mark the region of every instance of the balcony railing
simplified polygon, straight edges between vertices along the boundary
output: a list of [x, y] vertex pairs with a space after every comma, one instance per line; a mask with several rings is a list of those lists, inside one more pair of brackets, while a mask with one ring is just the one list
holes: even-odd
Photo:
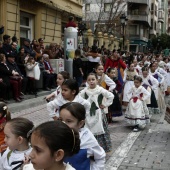
[[150, 25], [151, 24], [150, 21], [150, 15], [148, 15], [146, 11], [129, 11], [128, 14], [128, 18], [131, 20], [137, 21], [146, 22]]
[[127, 2], [132, 3], [137, 3], [149, 5], [149, 0], [127, 0]]

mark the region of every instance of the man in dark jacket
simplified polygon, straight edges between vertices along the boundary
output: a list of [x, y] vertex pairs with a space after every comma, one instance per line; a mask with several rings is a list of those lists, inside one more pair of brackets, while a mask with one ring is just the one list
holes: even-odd
[[26, 38], [24, 40], [24, 45], [23, 46], [26, 54], [28, 54], [33, 57], [35, 58], [36, 53], [34, 52], [31, 45], [30, 44], [30, 40]]
[[21, 78], [21, 84], [22, 82], [21, 91], [23, 93], [27, 92], [26, 91], [26, 90], [28, 79], [22, 75], [22, 74], [18, 66], [15, 61], [15, 57], [13, 53], [9, 55], [7, 59], [7, 63], [6, 61], [8, 67], [12, 72], [13, 70], [18, 73]]
[[10, 36], [5, 34], [4, 36], [3, 34], [3, 50], [6, 57], [8, 57], [9, 54], [12, 53], [12, 48], [10, 44], [11, 38], [10, 40]]

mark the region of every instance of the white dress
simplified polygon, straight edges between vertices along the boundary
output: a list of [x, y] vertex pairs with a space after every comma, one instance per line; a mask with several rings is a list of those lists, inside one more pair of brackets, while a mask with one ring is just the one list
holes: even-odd
[[129, 102], [128, 97], [127, 99], [127, 94], [129, 90], [130, 89], [131, 89], [134, 84], [134, 76], [139, 74], [136, 72], [136, 70], [132, 72], [131, 72], [127, 70], [125, 70], [124, 73], [124, 79], [123, 80], [125, 84], [124, 86], [123, 95], [123, 102]]
[[[57, 98], [55, 98], [52, 102], [51, 100], [48, 104], [47, 102], [47, 109], [49, 112], [49, 116], [51, 117], [55, 117], [55, 116], [59, 117], [59, 110], [61, 106], [69, 102], [71, 101], [69, 101], [64, 99], [62, 95], [60, 94], [62, 93], [60, 93]], [[72, 102], [77, 102], [81, 104], [85, 107], [86, 111], [86, 114], [89, 113], [90, 105], [90, 103], [86, 100], [82, 98], [79, 94], [77, 94]], [[56, 110], [57, 108], [57, 112], [56, 114]]]
[[157, 69], [153, 74], [149, 69], [149, 74], [150, 74], [159, 81], [159, 86], [157, 91], [158, 95], [157, 93], [158, 97], [157, 98], [158, 106], [161, 112], [162, 110], [162, 112], [165, 111], [166, 107], [165, 100], [164, 100], [166, 88], [167, 88], [165, 80], [165, 78], [161, 73], [160, 75], [160, 71], [159, 73]]
[[167, 85], [169, 88], [170, 84], [170, 63], [169, 61], [166, 65], [167, 73]]
[[98, 99], [101, 94], [106, 99], [105, 103], [101, 103], [106, 107], [107, 107], [111, 105], [113, 101], [114, 97], [114, 95], [110, 92], [103, 88], [98, 85], [95, 87], [97, 88], [91, 89], [89, 87], [85, 87], [81, 92], [80, 90], [80, 95], [84, 98], [86, 98], [87, 95], [87, 101], [92, 104], [93, 102], [96, 106], [95, 111], [94, 109], [95, 114], [92, 115], [88, 114], [87, 113], [86, 120], [86, 125], [91, 131], [94, 135], [96, 135], [105, 134], [105, 133], [102, 121], [103, 117], [103, 113], [99, 106]]
[[[125, 118], [128, 123], [132, 125], [139, 125], [139, 127], [144, 127], [146, 123], [148, 123], [150, 122], [149, 117], [149, 111], [146, 105], [145, 100], [150, 97], [150, 93], [142, 86], [141, 86], [137, 88], [134, 86], [128, 91], [127, 96], [129, 100], [129, 103], [125, 113]], [[130, 95], [131, 97], [131, 98], [129, 97]]]
[[[25, 155], [29, 155], [32, 149], [31, 146], [28, 150], [22, 151], [18, 151], [14, 150], [14, 151], [9, 150], [9, 148], [7, 148], [7, 149], [3, 154], [1, 158], [1, 165], [0, 169], [3, 170], [11, 170], [15, 168], [20, 165], [22, 165], [22, 161], [25, 159]], [[15, 169], [17, 170], [21, 169], [19, 168]]]

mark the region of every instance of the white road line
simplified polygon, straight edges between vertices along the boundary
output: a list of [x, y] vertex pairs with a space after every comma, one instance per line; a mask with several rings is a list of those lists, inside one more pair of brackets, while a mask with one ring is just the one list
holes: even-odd
[[133, 132], [129, 133], [128, 137], [126, 139], [117, 149], [112, 155], [107, 162], [105, 168], [105, 170], [117, 170], [120, 165], [124, 159], [127, 155], [128, 153], [135, 141], [138, 137], [140, 135], [141, 131], [139, 132]]

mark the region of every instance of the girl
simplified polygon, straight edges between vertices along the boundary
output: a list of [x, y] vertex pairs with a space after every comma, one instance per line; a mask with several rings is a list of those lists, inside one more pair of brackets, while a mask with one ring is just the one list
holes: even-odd
[[[105, 153], [102, 147], [100, 147], [97, 141], [91, 132], [88, 128], [84, 127], [86, 115], [86, 112], [84, 106], [78, 103], [74, 102], [70, 102], [65, 104], [60, 108], [60, 119], [66, 123], [69, 127], [78, 131], [79, 131], [80, 139], [81, 143], [80, 145], [80, 149], [79, 153], [71, 157], [67, 157], [64, 162], [68, 162], [77, 170], [96, 170], [94, 169], [102, 170], [104, 169], [105, 159], [106, 154]], [[94, 157], [93, 158], [93, 159], [90, 158]]]
[[150, 122], [149, 117], [149, 112], [146, 105], [145, 100], [150, 97], [150, 93], [142, 86], [141, 87], [142, 78], [138, 76], [135, 76], [134, 82], [134, 86], [128, 91], [127, 96], [129, 99], [129, 103], [125, 113], [125, 118], [128, 123], [136, 127], [134, 127], [133, 131], [137, 132], [141, 126], [142, 129], [145, 125], [145, 124]]
[[[112, 92], [115, 88], [116, 86], [116, 85], [113, 80], [108, 77], [104, 72], [104, 68], [103, 65], [99, 64], [97, 64], [95, 68], [95, 70], [98, 80], [98, 85], [102, 86], [104, 89], [107, 89], [108, 86], [108, 90]], [[110, 117], [108, 113], [108, 109], [107, 106], [104, 110], [105, 113], [107, 117], [108, 122], [112, 121], [110, 119]], [[103, 98], [103, 102], [107, 101], [105, 100], [107, 99]]]
[[109, 68], [107, 71], [107, 75], [115, 82], [116, 86], [115, 90], [113, 90], [114, 97], [112, 105], [109, 106], [108, 111], [109, 109], [109, 114], [111, 118], [111, 123], [112, 121], [112, 117], [122, 116], [122, 109], [119, 97], [119, 93], [118, 93], [122, 87], [120, 81], [118, 80], [117, 69], [115, 68]]
[[[87, 115], [86, 120], [86, 125], [91, 131], [95, 136], [100, 145], [106, 152], [110, 152], [111, 150], [111, 144], [110, 135], [108, 130], [108, 126], [106, 116], [103, 110], [104, 108], [109, 106], [112, 104], [114, 96], [112, 93], [106, 90], [98, 85], [97, 76], [96, 74], [92, 73], [90, 73], [87, 78], [87, 82], [89, 86], [83, 89], [80, 93], [82, 97], [86, 99], [91, 103], [90, 110], [90, 114]], [[106, 98], [105, 103], [102, 102], [104, 97]]]
[[83, 62], [80, 57], [81, 57], [81, 51], [78, 49], [76, 49], [75, 52], [75, 56], [73, 60], [73, 76], [76, 80], [78, 83], [79, 87], [80, 87], [83, 81], [83, 76], [84, 74], [82, 69], [83, 65]]
[[149, 91], [151, 95], [150, 99], [146, 101], [146, 103], [148, 107], [150, 114], [157, 113], [159, 113], [159, 110], [157, 102], [155, 95], [156, 90], [157, 91], [159, 83], [157, 79], [156, 79], [151, 75], [150, 75], [147, 67], [143, 67], [142, 70], [142, 86]]
[[134, 66], [134, 65], [132, 62], [129, 67], [129, 69], [125, 70], [124, 74], [124, 78], [123, 80], [125, 84], [124, 86], [123, 97], [123, 101], [125, 108], [128, 104], [128, 100], [129, 102], [127, 95], [127, 94], [129, 90], [134, 84], [134, 78], [137, 74], [138, 76], [138, 74], [135, 69]]
[[35, 74], [34, 70], [37, 65], [38, 67], [38, 63], [36, 62], [35, 61], [34, 57], [30, 56], [28, 59], [26, 65], [25, 63], [26, 74], [28, 78], [29, 93], [33, 94], [32, 93], [36, 96], [34, 97], [37, 97], [36, 82], [35, 78]]
[[86, 112], [89, 112], [90, 104], [87, 100], [83, 99], [79, 94], [79, 90], [78, 83], [73, 79], [68, 79], [63, 82], [61, 87], [62, 91], [58, 96], [57, 98], [52, 101], [51, 100], [48, 104], [47, 102], [47, 109], [49, 112], [49, 116], [55, 120], [58, 119], [59, 115], [59, 114], [58, 110], [57, 113], [55, 112], [57, 108], [57, 110], [64, 104], [70, 102], [76, 102], [80, 103], [85, 106]]
[[95, 68], [95, 71], [98, 78], [98, 85], [99, 85], [106, 89], [106, 86], [110, 87], [109, 88], [109, 89], [107, 90], [112, 91], [115, 89], [116, 85], [114, 81], [104, 73], [104, 68], [102, 64], [97, 64]]
[[57, 82], [56, 80], [58, 87], [57, 85], [56, 91], [55, 91], [49, 95], [44, 98], [48, 101], [52, 99], [57, 97], [61, 92], [61, 86], [62, 84], [65, 80], [70, 78], [70, 77], [69, 73], [65, 71], [62, 71], [58, 73], [57, 76]]
[[1, 169], [9, 170], [14, 169], [19, 169], [22, 165], [25, 158], [25, 155], [29, 155], [31, 151], [31, 147], [29, 145], [29, 140], [27, 135], [29, 131], [33, 129], [34, 126], [32, 122], [27, 119], [23, 118], [14, 118], [7, 122], [4, 129], [5, 139], [6, 140], [4, 140], [8, 147], [8, 148], [3, 154], [1, 160]]
[[157, 90], [157, 98], [158, 106], [161, 112], [163, 112], [164, 111], [166, 107], [164, 98], [166, 89], [167, 89], [165, 82], [165, 80], [164, 76], [159, 73], [158, 70], [157, 68], [156, 70], [156, 65], [153, 63], [151, 63], [149, 67], [150, 69], [149, 68], [149, 73], [156, 79], [158, 80], [159, 84], [159, 86]]
[[63, 163], [63, 159], [67, 156], [71, 156], [74, 154], [78, 153], [80, 149], [80, 141], [78, 132], [74, 130], [69, 128], [64, 122], [60, 121], [50, 121], [40, 125], [34, 129], [32, 134], [31, 136], [31, 140], [32, 150], [30, 154], [31, 164], [28, 164], [24, 166], [23, 170], [32, 170], [37, 169], [52, 170], [56, 169], [57, 170], [75, 170], [71, 165]]
[[4, 141], [5, 137], [4, 130], [3, 132], [4, 128], [4, 127], [7, 121], [9, 121], [11, 119], [11, 115], [9, 111], [8, 110], [7, 106], [4, 102], [0, 102], [0, 152], [2, 153], [7, 147], [7, 146]]

